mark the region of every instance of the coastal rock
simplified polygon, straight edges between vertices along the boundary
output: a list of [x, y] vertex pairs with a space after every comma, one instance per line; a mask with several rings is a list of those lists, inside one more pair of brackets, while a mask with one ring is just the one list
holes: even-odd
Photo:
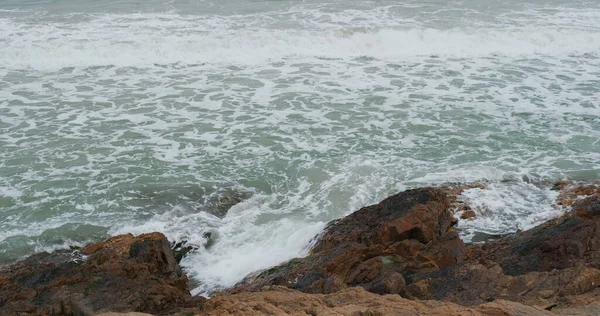
[[83, 248], [79, 254], [66, 251], [38, 254], [7, 268], [0, 270], [0, 315], [93, 315], [104, 312], [145, 312], [155, 314], [167, 314], [182, 307], [193, 307], [194, 303], [188, 289], [188, 280], [177, 264], [165, 236], [159, 233], [151, 233], [135, 237], [129, 234], [110, 238], [105, 241], [89, 245]]
[[134, 312], [125, 313], [121, 313], [109, 312], [108, 313], [104, 313], [96, 315], [94, 316], [152, 316], [151, 314]]
[[[136, 315], [119, 313], [139, 312], [157, 315], [473, 315], [599, 315], [600, 307], [600, 197], [595, 184], [582, 188], [570, 183], [557, 187], [569, 200], [568, 212], [535, 228], [481, 244], [465, 246], [453, 226], [459, 187], [424, 188], [405, 191], [329, 224], [307, 257], [293, 259], [276, 267], [250, 275], [232, 289], [218, 293], [211, 299], [193, 298], [188, 291], [188, 279], [182, 272], [166, 238], [159, 233], [117, 236], [85, 247], [78, 252], [64, 250], [38, 254], [0, 271], [0, 315], [92, 315], [111, 312], [115, 315]], [[182, 243], [175, 247], [183, 256], [187, 246]]]
[[478, 304], [496, 299], [504, 299], [549, 309], [591, 304], [599, 294], [600, 276], [600, 200], [598, 194], [579, 199], [572, 203], [571, 211], [564, 215], [532, 229], [478, 245], [468, 246], [468, 255], [465, 262], [436, 271], [420, 275], [407, 286], [406, 297], [418, 299], [431, 299], [449, 301], [464, 305]]
[[554, 184], [552, 189], [560, 192], [559, 193], [556, 203], [558, 205], [567, 207], [572, 206], [572, 204], [580, 199], [596, 195], [600, 195], [600, 181], [588, 182], [560, 181]]
[[487, 188], [484, 184], [480, 183], [471, 183], [473, 184], [459, 185], [449, 185], [438, 188], [443, 191], [446, 195], [450, 204], [449, 208], [454, 214], [458, 216], [462, 219], [474, 219], [477, 213], [465, 202], [461, 198], [462, 193], [466, 190], [475, 189], [486, 190]]
[[397, 295], [378, 295], [370, 293], [359, 287], [348, 288], [333, 294], [307, 294], [281, 286], [265, 287], [255, 292], [247, 292], [233, 295], [229, 294], [217, 295], [206, 302], [204, 307], [207, 315], [238, 315], [243, 316], [266, 315], [345, 315], [349, 316], [362, 315], [368, 316], [382, 315], [440, 315], [464, 315], [474, 316], [487, 315], [492, 316], [503, 315], [543, 316], [555, 315], [549, 312], [520, 304], [501, 300], [473, 307], [464, 307], [451, 303], [435, 301], [413, 301], [405, 299]]
[[600, 235], [597, 231], [600, 227], [600, 204], [599, 195], [582, 198], [572, 204], [572, 211], [559, 218], [551, 220], [530, 230], [517, 234], [511, 235], [501, 239], [488, 242], [482, 245], [469, 247], [469, 255], [470, 261], [481, 263], [485, 265], [499, 264], [507, 275], [519, 275], [535, 271], [550, 271], [554, 269], [563, 269], [580, 265], [584, 265], [600, 269]]
[[594, 189], [570, 188], [574, 192], [592, 193], [592, 195], [574, 200], [569, 213], [530, 230], [481, 244], [465, 247], [452, 226], [456, 200], [451, 195], [463, 192], [458, 188], [424, 188], [402, 192], [374, 205], [366, 207], [340, 220], [332, 222], [316, 243], [309, 256], [292, 260], [279, 266], [248, 277], [229, 292], [259, 291], [265, 285], [280, 285], [309, 293], [332, 293], [354, 286], [359, 286], [370, 292], [381, 294], [397, 294], [412, 299], [448, 301], [467, 306], [482, 304], [500, 299], [522, 303], [546, 309], [581, 306], [595, 302], [593, 298], [600, 284], [600, 236], [599, 232], [600, 200]]
[[466, 248], [453, 227], [455, 221], [450, 210], [448, 197], [442, 190], [434, 188], [421, 188], [400, 193], [385, 199], [381, 203], [363, 208], [342, 219], [330, 223], [315, 245], [308, 257], [293, 260], [263, 272], [249, 276], [229, 292], [234, 293], [251, 290], [257, 290], [267, 285], [282, 285], [309, 293], [332, 293], [350, 286], [360, 286], [371, 292], [382, 294], [402, 294], [405, 290], [405, 286], [415, 275], [432, 271], [462, 262], [466, 254]]

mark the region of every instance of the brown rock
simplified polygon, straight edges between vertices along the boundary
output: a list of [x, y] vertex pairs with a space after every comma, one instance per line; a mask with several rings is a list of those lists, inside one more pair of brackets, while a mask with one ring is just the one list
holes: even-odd
[[159, 314], [165, 314], [175, 309], [195, 305], [188, 290], [187, 276], [183, 275], [174, 258], [166, 238], [160, 232], [138, 236], [124, 235], [113, 237], [103, 242], [92, 244], [82, 249], [81, 254], [64, 251], [38, 254], [0, 271], [0, 279], [4, 285], [0, 288], [0, 315], [13, 315], [25, 311], [40, 315], [92, 315], [103, 312], [145, 312]]
[[600, 296], [600, 236], [597, 232], [600, 227], [600, 216], [598, 194], [575, 201], [570, 213], [527, 231], [509, 236], [480, 245], [469, 245], [466, 262], [450, 265], [443, 269], [415, 275], [407, 287], [405, 296], [418, 299], [430, 299], [450, 301], [464, 305], [479, 304], [496, 299], [505, 299], [545, 308], [572, 306], [582, 306], [594, 302], [593, 297]]
[[461, 219], [467, 220], [476, 218], [476, 214], [475, 211], [471, 210], [467, 210], [463, 212], [460, 217], [461, 217]]
[[454, 213], [461, 213], [461, 219], [470, 219], [475, 218], [476, 214], [469, 205], [460, 199], [461, 194], [466, 190], [476, 188], [482, 190], [486, 190], [487, 188], [484, 184], [480, 183], [471, 183], [473, 184], [459, 185], [450, 185], [438, 188], [445, 193], [448, 199], [450, 206], [449, 205], [450, 210]]
[[378, 204], [362, 208], [340, 220], [332, 222], [313, 249], [313, 253], [332, 248], [343, 243], [359, 243], [368, 246], [393, 242], [409, 239], [414, 239], [424, 244], [436, 239], [447, 231], [452, 225], [452, 213], [448, 210], [449, 202], [447, 197], [442, 190], [431, 188], [422, 188], [403, 192], [387, 198]]
[[309, 293], [331, 293], [349, 286], [359, 286], [376, 293], [403, 293], [407, 282], [416, 274], [428, 272], [460, 262], [465, 258], [466, 252], [465, 246], [452, 228], [453, 222], [452, 212], [448, 210], [449, 205], [447, 196], [442, 190], [433, 188], [424, 188], [403, 192], [385, 199], [381, 203], [363, 208], [340, 220], [330, 223], [308, 257], [293, 260], [271, 269], [248, 277], [229, 292], [237, 293], [249, 290], [257, 290], [267, 285], [283, 285]]
[[152, 316], [151, 314], [134, 312], [127, 313], [123, 313], [107, 312], [109, 313], [104, 313], [96, 315], [94, 316]]
[[560, 191], [555, 204], [567, 207], [572, 205], [580, 199], [583, 198], [596, 195], [600, 195], [600, 181], [588, 182], [559, 181], [554, 184], [553, 189], [554, 190]]
[[209, 315], [345, 315], [416, 315], [467, 315], [471, 316], [488, 315], [524, 315], [531, 316], [554, 315], [546, 311], [540, 310], [517, 303], [504, 301], [498, 301], [474, 307], [463, 307], [452, 303], [433, 301], [413, 301], [402, 298], [397, 295], [376, 295], [357, 287], [345, 289], [336, 293], [326, 295], [320, 294], [308, 294], [282, 287], [277, 286], [264, 288], [259, 291], [236, 294], [221, 294], [210, 299], [205, 305], [205, 312]]
[[237, 286], [210, 299], [192, 299], [187, 289], [187, 279], [182, 273], [163, 235], [156, 233], [139, 236], [122, 235], [85, 247], [80, 254], [64, 251], [35, 255], [0, 272], [0, 315], [90, 315], [103, 312], [146, 312], [156, 314], [199, 315], [554, 315], [598, 315], [600, 310], [600, 195], [596, 184], [558, 183], [560, 204], [567, 205], [570, 213], [527, 231], [466, 248], [454, 228], [453, 210], [470, 211], [469, 205], [461, 205], [456, 196], [466, 187], [425, 188], [406, 191], [390, 197], [377, 204], [363, 208], [343, 219], [330, 223], [307, 257], [294, 259], [268, 270], [252, 274]]

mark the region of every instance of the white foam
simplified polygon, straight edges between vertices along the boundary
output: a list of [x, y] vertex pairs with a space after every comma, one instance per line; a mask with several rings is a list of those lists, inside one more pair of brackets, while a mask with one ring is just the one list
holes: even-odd
[[[156, 217], [140, 225], [118, 225], [111, 230], [111, 234], [127, 233], [132, 232], [136, 234], [153, 231], [162, 231], [172, 240], [185, 240], [192, 245], [199, 245], [199, 249], [184, 260], [182, 264], [191, 277], [201, 286], [193, 291], [206, 295], [217, 289], [231, 286], [253, 271], [267, 268], [289, 259], [304, 255], [310, 240], [316, 236], [324, 226], [324, 222], [308, 222], [300, 218], [284, 218], [277, 220], [265, 221], [260, 218], [273, 216], [282, 211], [273, 208], [272, 200], [265, 196], [256, 196], [248, 200], [232, 207], [225, 217], [221, 219], [204, 212], [185, 215], [178, 215], [181, 210], [176, 208], [171, 211]], [[204, 235], [207, 231], [211, 233], [215, 243], [208, 249], [203, 248], [206, 241]]]
[[[59, 229], [65, 223], [84, 223], [110, 227], [110, 234], [162, 231], [172, 240], [203, 244], [205, 231], [215, 233], [216, 245], [191, 255], [183, 263], [203, 294], [236, 283], [247, 273], [305, 254], [307, 243], [327, 222], [410, 187], [453, 182], [490, 181], [488, 191], [468, 190], [463, 197], [489, 212], [461, 226], [468, 239], [476, 232], [505, 233], [525, 228], [557, 214], [550, 205], [553, 193], [522, 183], [522, 178], [544, 180], [597, 178], [600, 167], [598, 87], [600, 32], [595, 18], [598, 8], [547, 10], [543, 7], [500, 14], [455, 8], [432, 8], [433, 4], [383, 6], [372, 1], [351, 5], [313, 4], [255, 14], [124, 13], [0, 14], [0, 173], [1, 196], [9, 196], [0, 240], [34, 240], [48, 229]], [[255, 195], [219, 219], [206, 211], [219, 190], [236, 186]]]
[[309, 241], [317, 235], [323, 227], [325, 223], [310, 223], [285, 219], [278, 221], [274, 221], [261, 225], [253, 226], [229, 223], [219, 229], [217, 234], [219, 241], [208, 250], [201, 250], [186, 258], [181, 264], [191, 273], [191, 277], [201, 285], [194, 290], [193, 294], [209, 295], [214, 290], [233, 286], [249, 273], [271, 267], [289, 259], [305, 255], [308, 248]]
[[287, 58], [351, 58], [365, 56], [394, 61], [410, 59], [416, 56], [431, 56], [471, 58], [478, 57], [491, 57], [496, 55], [525, 57], [550, 55], [557, 56], [596, 54], [600, 49], [600, 29], [584, 29], [553, 28], [546, 25], [516, 28], [494, 25], [486, 27], [457, 27], [449, 29], [436, 29], [411, 25], [392, 27], [378, 19], [372, 20], [373, 26], [368, 28], [342, 29], [337, 27], [298, 29], [277, 29], [251, 26], [239, 28], [239, 17], [192, 17], [173, 14], [104, 15], [94, 16], [83, 22], [73, 23], [49, 22], [44, 28], [33, 27], [29, 22], [14, 18], [0, 18], [0, 38], [4, 39], [4, 49], [0, 50], [0, 68], [18, 69], [29, 68], [45, 70], [69, 67], [116, 66], [152, 67], [156, 64], [194, 64], [211, 63], [258, 64], [283, 60]]
[[[485, 189], [476, 188], [465, 190], [458, 199], [463, 201], [475, 211], [476, 215], [475, 219], [469, 220], [459, 220], [457, 228], [460, 230], [463, 240], [470, 243], [477, 232], [497, 236], [530, 229], [550, 219], [560, 215], [565, 211], [554, 203], [559, 192], [552, 190], [548, 187], [541, 187], [521, 181], [497, 183], [487, 184]], [[455, 215], [460, 218], [460, 212]]]
[[14, 199], [16, 199], [22, 196], [22, 192], [19, 190], [12, 188], [6, 188], [0, 187], [0, 197], [6, 197]]

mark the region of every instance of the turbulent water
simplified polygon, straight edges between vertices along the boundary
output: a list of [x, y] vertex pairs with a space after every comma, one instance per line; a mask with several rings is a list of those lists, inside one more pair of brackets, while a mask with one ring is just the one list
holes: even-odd
[[[600, 1], [507, 1], [483, 0], [447, 1], [349, 1], [151, 0], [4, 0], [0, 2], [0, 262], [7, 263], [38, 251], [79, 245], [115, 234], [160, 231], [172, 239], [204, 245], [208, 231], [214, 244], [189, 256], [182, 262], [201, 294], [234, 284], [246, 274], [304, 254], [312, 238], [322, 230], [326, 222], [409, 187], [483, 180], [489, 189], [471, 189], [461, 197], [481, 212], [475, 221], [460, 223], [461, 235], [469, 241], [479, 234], [502, 234], [524, 229], [563, 212], [552, 205], [556, 193], [539, 184], [562, 179], [585, 180], [600, 177]], [[223, 216], [225, 203], [243, 199]]]

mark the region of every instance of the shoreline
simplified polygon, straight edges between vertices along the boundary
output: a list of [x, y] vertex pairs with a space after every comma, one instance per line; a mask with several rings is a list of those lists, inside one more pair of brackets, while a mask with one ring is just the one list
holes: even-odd
[[[476, 187], [485, 190], [485, 185], [430, 187], [407, 190], [389, 197], [378, 204], [364, 207], [343, 218], [330, 222], [306, 257], [293, 259], [272, 268], [252, 273], [232, 288], [217, 292], [209, 299], [190, 295], [189, 280], [177, 263], [190, 248], [176, 256], [173, 251], [174, 246], [160, 233], [118, 235], [83, 247], [80, 251], [60, 250], [49, 253], [38, 253], [16, 263], [0, 267], [0, 310], [3, 315], [34, 315], [48, 313], [58, 315], [93, 315], [106, 312], [143, 312], [159, 315], [252, 315], [306, 312], [306, 307], [291, 304], [289, 297], [309, 301], [321, 312], [337, 310], [342, 315], [351, 315], [349, 308], [353, 301], [363, 302], [351, 308], [364, 311], [371, 310], [375, 315], [401, 311], [409, 306], [426, 314], [457, 314], [467, 313], [488, 315], [490, 310], [501, 311], [510, 316], [526, 312], [530, 315], [549, 315], [575, 308], [580, 314], [600, 307], [600, 288], [600, 235], [596, 236], [596, 217], [600, 218], [600, 185], [596, 182], [558, 182], [553, 187], [558, 190], [557, 203], [568, 209], [564, 214], [531, 229], [477, 244], [465, 244], [457, 233], [455, 212], [467, 213], [471, 207], [457, 198], [464, 189]], [[248, 306], [262, 307], [242, 312]], [[328, 300], [335, 300], [336, 304], [324, 304]], [[457, 221], [469, 221], [468, 216]]]

